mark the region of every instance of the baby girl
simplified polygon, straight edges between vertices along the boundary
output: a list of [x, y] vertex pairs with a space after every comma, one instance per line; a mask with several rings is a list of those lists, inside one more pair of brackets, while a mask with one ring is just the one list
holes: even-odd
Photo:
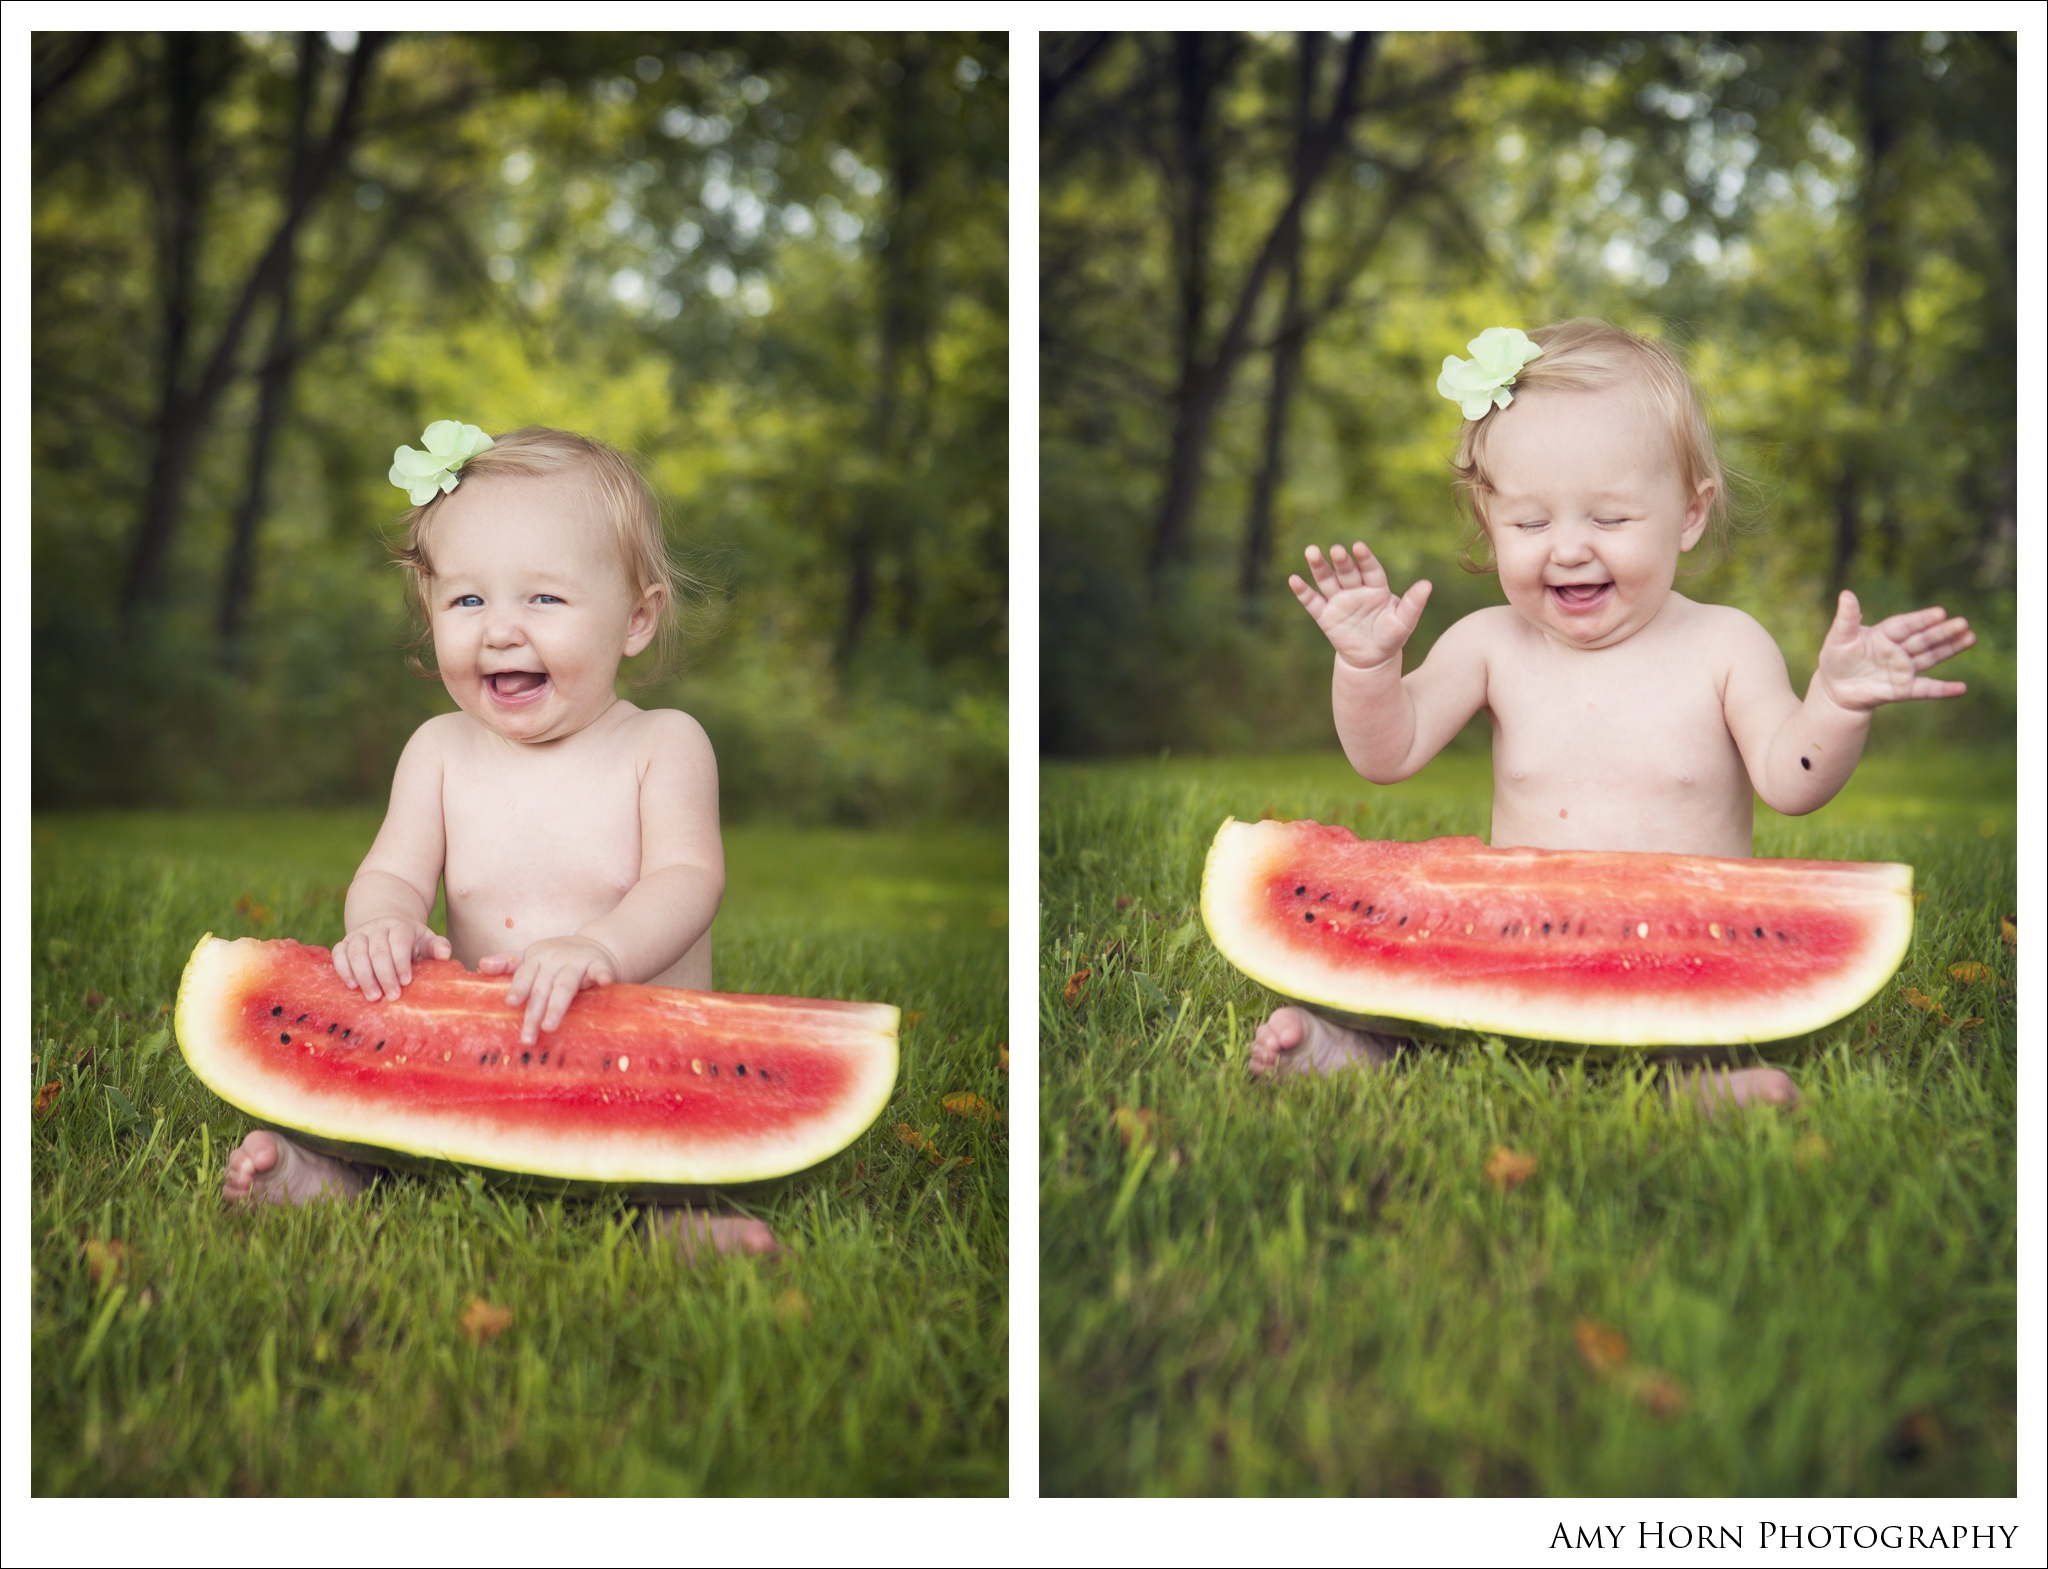
[[[1492, 845], [1750, 857], [1753, 794], [1789, 816], [1813, 812], [1842, 789], [1859, 759], [1875, 708], [1894, 701], [1958, 696], [1966, 688], [1921, 673], [1974, 644], [1966, 622], [1934, 606], [1864, 626], [1856, 596], [1843, 592], [1803, 703], [1792, 691], [1784, 658], [1767, 631], [1743, 611], [1691, 601], [1673, 590], [1680, 557], [1726, 524], [1726, 483], [1697, 393], [1681, 364], [1665, 348], [1598, 321], [1576, 320], [1534, 332], [1490, 328], [1470, 345], [1474, 361], [1447, 360], [1438, 388], [1465, 412], [1454, 469], [1509, 603], [1474, 613], [1445, 630], [1420, 666], [1403, 676], [1402, 653], [1432, 592], [1425, 580], [1398, 597], [1366, 545], [1306, 551], [1313, 584], [1293, 576], [1290, 586], [1334, 647], [1333, 708], [1346, 756], [1364, 778], [1386, 785], [1413, 776], [1482, 708], [1493, 730]], [[1383, 1064], [1400, 1042], [1342, 1027], [1302, 1007], [1280, 1007], [1256, 1031], [1250, 1070], [1324, 1073], [1356, 1063]], [[1704, 1097], [1791, 1104], [1798, 1093], [1779, 1069], [1748, 1068], [1696, 1082]]]
[[[529, 427], [493, 441], [476, 428], [443, 421], [427, 428], [425, 454], [401, 447], [390, 477], [413, 498], [402, 559], [430, 634], [439, 676], [459, 709], [421, 725], [399, 758], [385, 821], [346, 894], [344, 938], [332, 953], [338, 976], [370, 1002], [400, 996], [416, 959], [453, 957], [485, 974], [507, 975], [506, 1006], [520, 1010], [524, 1042], [556, 1030], [580, 989], [629, 981], [708, 990], [712, 977], [710, 930], [724, 886], [715, 755], [701, 726], [680, 711], [640, 709], [615, 693], [619, 664], [665, 636], [676, 588], [655, 500], [633, 465], [609, 445], [562, 431]], [[294, 1204], [362, 1192], [363, 1171], [266, 1131], [252, 1132], [227, 1158], [225, 1197]], [[771, 1251], [775, 1244], [759, 1221], [685, 1213], [666, 1220], [687, 1250], [706, 1239], [720, 1250]], [[428, 925], [438, 889], [446, 887], [447, 936]]]

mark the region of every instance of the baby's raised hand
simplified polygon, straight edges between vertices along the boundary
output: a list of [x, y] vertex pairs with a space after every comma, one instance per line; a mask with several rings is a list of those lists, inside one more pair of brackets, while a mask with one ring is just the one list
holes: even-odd
[[1837, 614], [1820, 651], [1816, 676], [1827, 696], [1845, 710], [1867, 712], [1888, 702], [1954, 697], [1966, 691], [1965, 683], [1937, 680], [1920, 675], [1924, 670], [1971, 647], [1977, 641], [1965, 618], [1947, 616], [1939, 606], [1893, 616], [1872, 626], [1862, 625], [1857, 597], [1846, 589], [1840, 596]]
[[1326, 636], [1340, 659], [1359, 670], [1370, 670], [1396, 659], [1415, 629], [1433, 588], [1428, 581], [1417, 582], [1404, 597], [1393, 595], [1384, 568], [1361, 541], [1348, 552], [1341, 544], [1333, 546], [1327, 559], [1313, 544], [1305, 551], [1314, 586], [1297, 576], [1289, 577], [1289, 586]]
[[348, 933], [331, 954], [339, 978], [349, 987], [360, 989], [366, 1001], [375, 1001], [386, 995], [396, 999], [404, 986], [412, 983], [412, 961], [422, 958], [446, 959], [452, 956], [451, 942], [422, 922], [402, 917], [380, 917], [366, 922]]
[[584, 988], [613, 984], [618, 978], [618, 961], [600, 944], [585, 937], [571, 936], [536, 941], [520, 953], [485, 956], [478, 965], [483, 974], [514, 974], [506, 995], [507, 1005], [525, 1008], [521, 1036], [522, 1044], [536, 1044], [541, 1031], [552, 1032], [559, 1026], [576, 994]]

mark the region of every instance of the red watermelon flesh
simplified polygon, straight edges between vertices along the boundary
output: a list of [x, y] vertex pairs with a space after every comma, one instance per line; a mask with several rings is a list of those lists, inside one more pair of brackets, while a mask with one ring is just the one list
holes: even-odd
[[263, 1121], [334, 1144], [573, 1181], [664, 1186], [738, 1183], [784, 1175], [820, 1161], [851, 1143], [885, 1107], [896, 1076], [898, 1010], [882, 1005], [703, 992], [619, 984], [579, 994], [558, 1030], [525, 1047], [519, 1039], [523, 1010], [505, 1005], [508, 978], [476, 975], [454, 961], [419, 961], [401, 998], [367, 1002], [336, 976], [329, 949], [287, 941], [200, 940], [185, 970], [175, 1015], [178, 1041], [193, 1071], [222, 1098]]
[[1911, 867], [1897, 864], [1738, 859], [1634, 853], [1491, 849], [1469, 836], [1414, 843], [1363, 841], [1344, 829], [1306, 822], [1227, 822], [1212, 844], [1203, 881], [1203, 914], [1212, 938], [1229, 962], [1275, 992], [1338, 1012], [1531, 1039], [1613, 1046], [1724, 1045], [1803, 1035], [1843, 1016], [1871, 997], [1903, 960], [1912, 930]]

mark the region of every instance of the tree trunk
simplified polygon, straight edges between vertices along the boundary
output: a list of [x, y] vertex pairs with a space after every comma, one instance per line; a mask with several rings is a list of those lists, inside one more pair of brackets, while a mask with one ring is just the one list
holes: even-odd
[[[1303, 309], [1303, 251], [1301, 225], [1295, 225], [1284, 255], [1284, 297], [1279, 329], [1273, 349], [1264, 432], [1264, 453], [1248, 507], [1239, 573], [1240, 610], [1246, 621], [1257, 621], [1263, 600], [1260, 591], [1272, 549], [1274, 508], [1285, 465], [1285, 440], [1289, 411], [1305, 347], [1307, 327]], [[1321, 34], [1305, 33], [1301, 35], [1295, 113], [1297, 184], [1313, 154], [1313, 98], [1320, 64]]]
[[[172, 105], [169, 157], [174, 175], [183, 172], [192, 201], [173, 197], [167, 226], [175, 239], [167, 244], [165, 259], [166, 326], [159, 409], [148, 483], [122, 595], [122, 610], [129, 619], [146, 603], [159, 596], [199, 442], [222, 393], [232, 380], [243, 336], [260, 303], [273, 294], [300, 229], [329, 178], [343, 164], [356, 133], [362, 97], [372, 62], [384, 40], [380, 34], [363, 34], [351, 59], [341, 101], [327, 134], [308, 161], [304, 177], [254, 269], [244, 283], [197, 380], [187, 388], [182, 377], [190, 326], [190, 268], [199, 233], [193, 150], [202, 96], [180, 86], [179, 58], [190, 59], [191, 39], [207, 35], [173, 34], [167, 43]], [[189, 131], [181, 143], [178, 133], [181, 115], [189, 117]]]
[[855, 496], [856, 516], [847, 543], [847, 593], [834, 661], [842, 671], [851, 663], [877, 607], [881, 555], [893, 547], [899, 556], [899, 588], [911, 592], [913, 574], [904, 563], [899, 514], [909, 458], [903, 390], [906, 364], [922, 364], [934, 308], [925, 281], [924, 191], [929, 171], [920, 98], [931, 62], [922, 48], [912, 43], [902, 53], [903, 80], [889, 99], [884, 125], [890, 195], [886, 243], [878, 253], [880, 312], [876, 389], [868, 423], [868, 450], [878, 458], [879, 480], [862, 485]]
[[[233, 663], [253, 589], [255, 542], [267, 500], [267, 478], [275, 439], [287, 409], [297, 353], [295, 294], [297, 252], [296, 231], [287, 243], [274, 286], [272, 332], [260, 374], [257, 418], [251, 436], [243, 495], [233, 519], [219, 596], [217, 625], [223, 661]], [[290, 155], [285, 178], [285, 202], [292, 204], [307, 181], [310, 119], [324, 65], [324, 37], [317, 33], [301, 34]]]
[[1212, 350], [1201, 344], [1207, 308], [1208, 244], [1215, 184], [1214, 154], [1207, 133], [1209, 102], [1222, 75], [1207, 69], [1197, 46], [1180, 41], [1204, 35], [1176, 35], [1180, 109], [1176, 127], [1190, 173], [1188, 206], [1180, 225], [1182, 294], [1180, 372], [1174, 400], [1174, 424], [1165, 490], [1155, 520], [1147, 567], [1156, 587], [1168, 565], [1182, 561], [1190, 547], [1215, 417], [1237, 367], [1250, 347], [1250, 328], [1266, 282], [1289, 249], [1297, 244], [1306, 204], [1357, 111], [1359, 86], [1372, 49], [1372, 35], [1360, 33], [1348, 40], [1330, 111], [1316, 123], [1306, 154], [1298, 162], [1288, 200], [1274, 222], [1240, 288], [1230, 316]]

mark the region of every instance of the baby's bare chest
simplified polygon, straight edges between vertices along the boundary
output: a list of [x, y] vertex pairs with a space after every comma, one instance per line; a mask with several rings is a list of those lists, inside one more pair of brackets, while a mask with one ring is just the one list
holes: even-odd
[[1740, 756], [1726, 722], [1719, 682], [1710, 670], [1690, 670], [1616, 660], [1512, 667], [1489, 675], [1489, 702], [1496, 724], [1496, 772], [1510, 779], [1545, 780], [1569, 777], [1627, 790], [1687, 789], [1732, 784], [1741, 772]]
[[626, 758], [609, 766], [504, 768], [476, 762], [447, 768], [442, 786], [447, 855], [444, 874], [451, 901], [477, 896], [537, 894], [578, 903], [592, 897], [613, 902], [639, 879], [641, 859], [640, 796], [637, 769]]

